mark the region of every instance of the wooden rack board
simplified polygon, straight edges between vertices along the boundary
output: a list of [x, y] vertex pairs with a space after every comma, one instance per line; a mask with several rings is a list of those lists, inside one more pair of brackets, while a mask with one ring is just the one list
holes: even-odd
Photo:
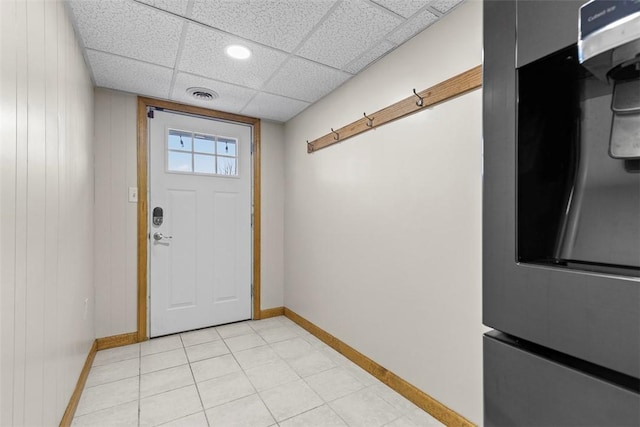
[[[478, 88], [482, 86], [482, 65], [473, 68], [395, 103], [374, 113], [368, 114], [364, 117], [343, 127], [307, 143], [307, 152], [311, 153], [343, 141], [357, 135], [427, 108]], [[417, 104], [422, 98], [422, 106]]]

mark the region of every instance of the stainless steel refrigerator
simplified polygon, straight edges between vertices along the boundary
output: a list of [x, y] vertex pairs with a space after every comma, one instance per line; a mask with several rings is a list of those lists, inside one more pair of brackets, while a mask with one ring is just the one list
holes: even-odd
[[640, 0], [546, 1], [497, 0], [484, 2], [483, 120], [484, 168], [483, 193], [483, 323], [495, 330], [484, 335], [484, 422], [486, 426], [640, 426]]

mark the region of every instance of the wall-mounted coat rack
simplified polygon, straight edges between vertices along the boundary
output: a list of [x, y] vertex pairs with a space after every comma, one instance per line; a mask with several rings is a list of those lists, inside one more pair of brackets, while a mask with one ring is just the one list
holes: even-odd
[[331, 127], [331, 132], [319, 138], [307, 143], [307, 152], [311, 153], [342, 141], [390, 122], [409, 115], [473, 90], [482, 85], [482, 65], [475, 67], [420, 92], [413, 89], [413, 95], [371, 114], [363, 113], [364, 117], [336, 130]]

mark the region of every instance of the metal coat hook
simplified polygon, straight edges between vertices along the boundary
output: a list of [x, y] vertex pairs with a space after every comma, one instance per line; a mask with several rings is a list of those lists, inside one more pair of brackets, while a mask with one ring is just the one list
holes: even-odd
[[419, 95], [417, 93], [415, 88], [414, 87], [413, 92], [419, 99], [416, 103], [417, 106], [422, 107], [424, 105], [423, 98]]
[[334, 140], [338, 141], [339, 139], [339, 133], [333, 130], [335, 129], [331, 128], [331, 130], [334, 134], [335, 132]]
[[367, 116], [365, 111], [363, 114], [366, 119], [368, 120], [366, 124], [368, 127], [372, 127], [373, 126], [373, 122], [374, 118], [370, 117]]

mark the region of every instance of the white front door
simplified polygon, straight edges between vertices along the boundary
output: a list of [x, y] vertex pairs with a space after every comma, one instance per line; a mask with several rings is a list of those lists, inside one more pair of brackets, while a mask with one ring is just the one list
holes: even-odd
[[248, 126], [154, 110], [154, 118], [149, 119], [149, 176], [150, 330], [152, 337], [251, 318], [251, 282], [252, 278], [251, 231], [251, 153], [252, 129]]

